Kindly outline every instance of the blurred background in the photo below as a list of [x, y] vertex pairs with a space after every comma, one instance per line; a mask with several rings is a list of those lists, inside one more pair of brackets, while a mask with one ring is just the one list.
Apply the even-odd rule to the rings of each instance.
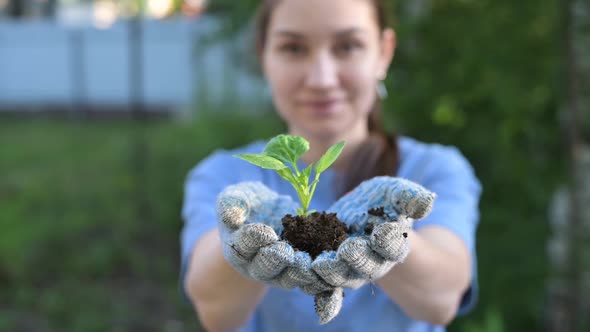
[[[258, 0], [0, 0], [0, 331], [200, 331], [199, 324], [190, 307], [181, 298], [178, 285], [180, 213], [184, 178], [190, 168], [215, 149], [236, 147], [254, 139], [268, 138], [285, 130], [273, 112], [267, 87], [260, 76], [252, 50], [251, 19]], [[590, 160], [590, 2], [586, 0], [478, 0], [386, 0], [398, 35], [398, 48], [387, 80], [386, 127], [425, 141], [456, 145], [469, 158], [484, 186], [478, 241], [480, 300], [475, 312], [457, 319], [448, 330], [470, 332], [528, 331], [590, 331]]]

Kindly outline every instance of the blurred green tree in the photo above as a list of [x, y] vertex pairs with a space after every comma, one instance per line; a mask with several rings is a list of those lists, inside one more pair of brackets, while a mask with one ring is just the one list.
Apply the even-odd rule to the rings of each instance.
[[567, 185], [556, 193], [552, 211], [553, 223], [552, 236], [548, 246], [551, 259], [552, 280], [549, 284], [548, 331], [590, 331], [590, 319], [587, 314], [590, 310], [590, 235], [590, 61], [590, 6], [590, 2], [582, 0], [562, 0], [562, 12], [564, 16], [563, 42], [564, 66], [564, 88], [561, 118], [562, 131], [567, 145], [569, 174]]

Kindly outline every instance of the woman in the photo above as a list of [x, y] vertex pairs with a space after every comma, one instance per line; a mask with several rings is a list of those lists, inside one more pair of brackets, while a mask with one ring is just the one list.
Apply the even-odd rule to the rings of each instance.
[[381, 87], [394, 53], [396, 42], [394, 31], [386, 25], [383, 6], [379, 0], [262, 0], [258, 18], [257, 47], [264, 74], [270, 85], [274, 103], [290, 134], [304, 136], [312, 148], [302, 157], [305, 163], [315, 162], [330, 146], [339, 141], [346, 141], [346, 148], [332, 168], [323, 174], [310, 208], [320, 211], [325, 210], [341, 196], [364, 180], [380, 175], [404, 177], [419, 183], [438, 195], [434, 209], [427, 218], [415, 224], [410, 235], [412, 249], [403, 263], [396, 266], [372, 285], [348, 292], [341, 313], [330, 323], [320, 327], [313, 309], [313, 298], [297, 290], [288, 291], [267, 286], [242, 276], [224, 260], [215, 219], [215, 198], [226, 186], [242, 181], [260, 181], [277, 193], [294, 196], [294, 192], [279, 177], [232, 157], [235, 153], [260, 153], [266, 142], [257, 142], [233, 151], [218, 151], [198, 165], [188, 176], [183, 214], [186, 223], [183, 232], [183, 277], [185, 290], [206, 329], [212, 331], [274, 331], [278, 329], [292, 331], [441, 331], [460, 312], [470, 308], [476, 294], [475, 234], [478, 218], [479, 184], [469, 164], [456, 149], [433, 144], [425, 144], [406, 137], [388, 136], [380, 127], [378, 102], [383, 91]]

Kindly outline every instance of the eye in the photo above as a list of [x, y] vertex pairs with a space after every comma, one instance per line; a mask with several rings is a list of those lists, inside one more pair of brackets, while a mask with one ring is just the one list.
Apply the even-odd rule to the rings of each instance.
[[339, 42], [335, 47], [335, 53], [340, 56], [347, 56], [359, 50], [363, 47], [361, 43], [357, 41], [351, 40], [347, 40], [345, 41]]
[[304, 54], [306, 50], [304, 46], [298, 43], [287, 43], [279, 46], [279, 51], [288, 55], [293, 56], [300, 56]]

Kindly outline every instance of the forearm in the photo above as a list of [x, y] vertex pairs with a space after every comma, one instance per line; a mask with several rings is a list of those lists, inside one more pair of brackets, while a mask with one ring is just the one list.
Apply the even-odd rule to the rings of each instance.
[[210, 331], [224, 331], [234, 329], [245, 323], [263, 297], [267, 289], [264, 285], [251, 280], [241, 275], [226, 262], [222, 254], [222, 246], [217, 229], [203, 236], [193, 251], [190, 267], [185, 280], [185, 287], [193, 303], [203, 325]]
[[463, 293], [470, 283], [471, 274], [469, 254], [459, 239], [450, 233], [446, 234], [439, 229], [429, 230], [420, 233], [412, 231], [409, 235], [411, 250], [405, 261], [397, 265], [382, 278], [377, 281], [378, 285], [409, 315], [416, 319], [424, 320], [439, 325], [446, 325], [454, 318]]

